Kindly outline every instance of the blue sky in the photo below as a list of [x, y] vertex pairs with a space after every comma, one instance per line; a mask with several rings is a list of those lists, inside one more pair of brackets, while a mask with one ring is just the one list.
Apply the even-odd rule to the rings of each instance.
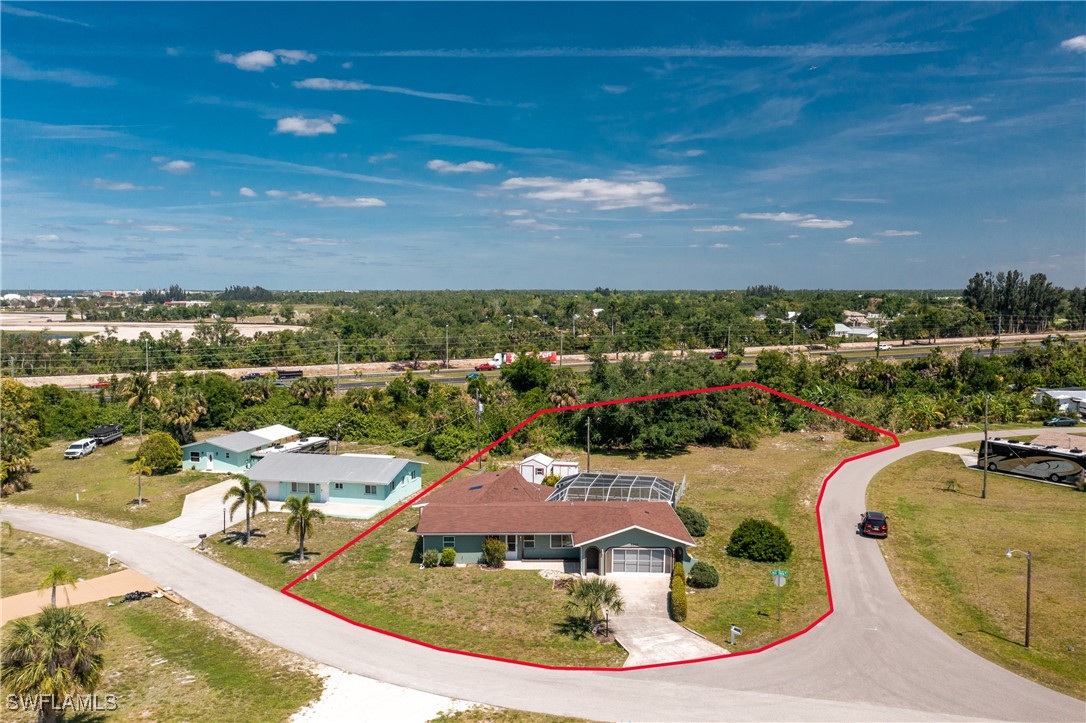
[[975, 271], [1018, 269], [1072, 288], [1086, 279], [1086, 4], [742, 3], [68, 3], [6, 2], [0, 5], [2, 40], [2, 285], [5, 289], [265, 286], [272, 289], [635, 288], [741, 289], [760, 282], [790, 288], [961, 288]]

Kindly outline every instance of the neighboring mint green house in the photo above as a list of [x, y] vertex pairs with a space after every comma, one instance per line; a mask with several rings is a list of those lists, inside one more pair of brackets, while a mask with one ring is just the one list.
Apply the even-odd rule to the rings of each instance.
[[314, 503], [343, 503], [349, 505], [379, 509], [403, 500], [421, 489], [421, 462], [384, 455], [361, 455], [347, 454], [336, 456], [313, 454], [286, 453], [282, 454], [270, 454], [255, 464], [246, 474], [252, 481], [263, 483], [267, 491], [267, 498], [272, 501], [283, 501], [292, 495], [298, 497], [309, 495]]
[[192, 443], [182, 446], [182, 468], [202, 471], [228, 473], [245, 473], [261, 456], [255, 452], [275, 448], [277, 444], [287, 443], [298, 438], [299, 432], [283, 425], [273, 425], [256, 430], [237, 432]]

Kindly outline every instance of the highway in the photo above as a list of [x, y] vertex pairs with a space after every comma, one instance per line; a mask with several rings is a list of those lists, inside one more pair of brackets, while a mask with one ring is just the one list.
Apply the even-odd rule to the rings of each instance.
[[[360, 628], [327, 615], [245, 577], [181, 545], [141, 531], [5, 505], [1, 517], [18, 527], [104, 552], [116, 550], [121, 561], [232, 624], [302, 656], [375, 679], [456, 698], [505, 707], [602, 720], [673, 721], [756, 720], [769, 721], [859, 721], [958, 720], [1081, 721], [1086, 719], [1086, 704], [1023, 679], [968, 651], [917, 613], [897, 591], [876, 541], [856, 535], [855, 521], [865, 506], [865, 490], [873, 475], [892, 462], [921, 451], [978, 440], [981, 434], [969, 433], [918, 440], [845, 465], [828, 484], [819, 508], [835, 612], [806, 634], [761, 653], [659, 668], [601, 672], [552, 670], [488, 660], [431, 649]], [[306, 586], [321, 583], [306, 581], [294, 590], [304, 596]], [[1006, 435], [1024, 434], [1032, 430], [1010, 430]], [[510, 641], [510, 655], [515, 655], [516, 641]]]

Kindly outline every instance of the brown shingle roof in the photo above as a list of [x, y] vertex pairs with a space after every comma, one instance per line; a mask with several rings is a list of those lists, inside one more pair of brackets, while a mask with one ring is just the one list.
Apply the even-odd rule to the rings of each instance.
[[444, 534], [571, 534], [575, 546], [633, 527], [637, 527], [689, 545], [695, 544], [685, 527], [669, 505], [658, 502], [507, 502], [482, 505], [440, 503], [426, 505], [421, 511], [416, 533], [429, 535]]
[[451, 479], [419, 500], [418, 505], [429, 505], [435, 503], [460, 505], [465, 504], [488, 505], [498, 503], [521, 502], [535, 502], [545, 500], [551, 490], [525, 480], [515, 468], [509, 468], [504, 470]]

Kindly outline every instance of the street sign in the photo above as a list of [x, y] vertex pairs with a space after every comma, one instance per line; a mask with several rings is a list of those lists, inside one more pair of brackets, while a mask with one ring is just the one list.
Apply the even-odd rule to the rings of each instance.
[[786, 578], [781, 576], [774, 576], [774, 584], [779, 588], [785, 586], [786, 582]]

